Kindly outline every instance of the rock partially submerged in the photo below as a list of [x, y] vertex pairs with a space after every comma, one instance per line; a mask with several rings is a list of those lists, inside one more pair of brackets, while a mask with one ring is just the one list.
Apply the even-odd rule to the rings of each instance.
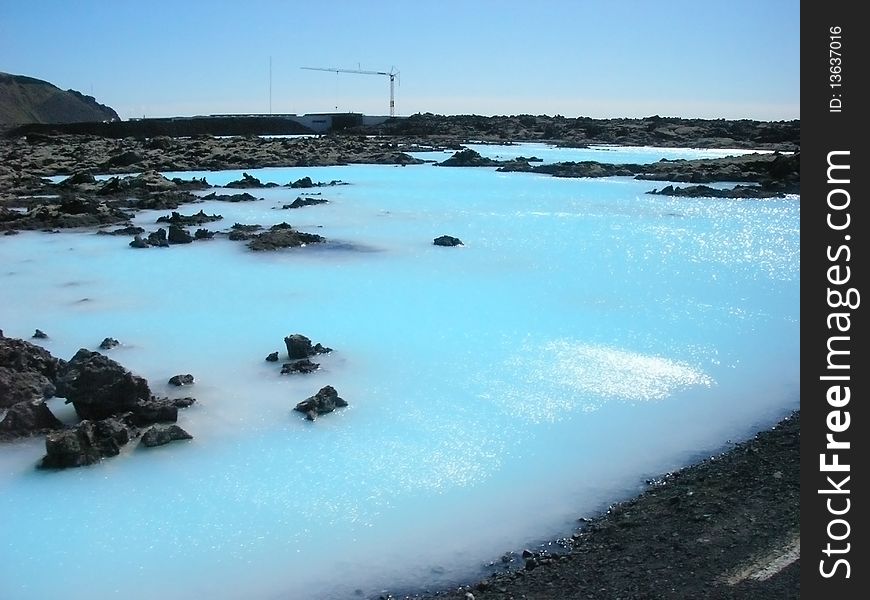
[[270, 229], [262, 233], [251, 236], [247, 246], [255, 251], [267, 251], [285, 248], [305, 246], [309, 244], [322, 243], [327, 239], [319, 235], [301, 232], [296, 230], [290, 225], [286, 223], [281, 223], [271, 227]]
[[121, 447], [128, 443], [131, 438], [131, 432], [129, 426], [119, 419], [109, 418], [97, 421], [85, 420], [75, 426], [65, 430], [47, 434], [46, 439], [46, 455], [42, 460], [38, 467], [56, 469], [85, 466], [96, 463], [103, 458], [119, 455]]
[[138, 405], [151, 399], [151, 392], [147, 382], [144, 378], [134, 375], [120, 364], [99, 353], [81, 348], [66, 365], [62, 375], [57, 382], [57, 394], [66, 398], [67, 403], [72, 403], [78, 415], [83, 419], [99, 420], [122, 413], [136, 410]]
[[278, 187], [277, 183], [270, 182], [264, 183], [257, 178], [246, 173], [243, 173], [242, 178], [229, 183], [224, 187], [231, 188], [265, 188]]
[[331, 352], [331, 348], [325, 347], [319, 343], [312, 345], [310, 338], [300, 334], [293, 334], [283, 338], [287, 349], [289, 359], [294, 360], [304, 359], [319, 354], [323, 354]]
[[218, 221], [223, 219], [222, 215], [214, 214], [209, 216], [201, 210], [193, 215], [183, 215], [176, 211], [172, 211], [171, 215], [165, 215], [160, 217], [155, 221], [158, 223], [164, 223], [186, 227], [188, 226], [201, 225], [206, 223]]
[[306, 374], [316, 371], [320, 367], [319, 363], [315, 363], [306, 358], [285, 363], [282, 367], [281, 374], [291, 374], [295, 373]]
[[99, 348], [105, 350], [111, 349], [117, 347], [121, 343], [116, 339], [107, 337], [100, 343]]
[[307, 419], [313, 421], [320, 415], [326, 414], [334, 411], [336, 408], [349, 406], [347, 402], [338, 396], [337, 391], [331, 386], [327, 385], [319, 390], [316, 394], [299, 403], [295, 406], [294, 410], [305, 414]]
[[195, 382], [193, 375], [189, 374], [179, 374], [171, 377], [168, 381], [169, 384], [177, 386], [191, 385]]
[[498, 166], [504, 163], [499, 161], [483, 157], [477, 151], [467, 148], [453, 153], [453, 156], [439, 163], [440, 166], [455, 167], [483, 167]]
[[51, 398], [56, 392], [55, 381], [65, 365], [64, 361], [54, 357], [44, 348], [23, 340], [4, 337], [0, 331], [0, 408], [10, 407], [20, 402], [37, 399]]
[[283, 205], [281, 209], [296, 209], [304, 207], [328, 203], [329, 201], [323, 198], [307, 197], [298, 196], [291, 204]]
[[0, 437], [18, 437], [48, 432], [64, 426], [49, 409], [44, 400], [28, 400], [14, 404], [10, 407], [0, 422]]
[[169, 426], [155, 425], [145, 431], [141, 438], [140, 445], [147, 447], [154, 447], [164, 445], [173, 441], [194, 439], [192, 436], [178, 425], [174, 424]]
[[459, 238], [447, 235], [443, 235], [438, 237], [433, 240], [433, 244], [437, 246], [442, 246], [449, 247], [460, 246], [464, 245], [462, 241]]

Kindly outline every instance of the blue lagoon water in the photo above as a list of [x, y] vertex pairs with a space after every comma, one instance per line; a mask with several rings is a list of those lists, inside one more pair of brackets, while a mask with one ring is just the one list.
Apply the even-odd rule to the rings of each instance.
[[[574, 179], [422, 165], [267, 169], [248, 171], [262, 180], [286, 183], [307, 175], [318, 181], [342, 180], [352, 185], [303, 190], [277, 188], [252, 191], [264, 200], [245, 203], [205, 202], [180, 209], [224, 215], [211, 229], [227, 228], [235, 222], [269, 225], [283, 221], [329, 238], [330, 244], [262, 254], [223, 238], [165, 249], [131, 250], [124, 239], [84, 232], [26, 233], [0, 239], [0, 326], [6, 335], [28, 338], [37, 326], [52, 336], [43, 345], [62, 359], [111, 335], [123, 344], [107, 354], [148, 379], [157, 394], [195, 396], [199, 401], [178, 418], [195, 440], [145, 451], [133, 448], [91, 467], [46, 473], [33, 468], [43, 453], [42, 440], [27, 440], [0, 447], [0, 598], [342, 598], [437, 587], [473, 577], [500, 554], [569, 533], [580, 516], [590, 516], [642, 489], [646, 478], [678, 468], [770, 425], [799, 404], [799, 199], [739, 200], [669, 198], [644, 194], [663, 183], [620, 178]], [[283, 336], [298, 332], [335, 349], [310, 376], [284, 376], [264, 356], [283, 349]], [[291, 408], [324, 385], [333, 385], [351, 405], [310, 424]], [[279, 210], [301, 192], [321, 192], [331, 203], [295, 210]], [[241, 171], [191, 173], [219, 186], [239, 177]], [[175, 373], [192, 373], [197, 383], [178, 392], [164, 383]], [[464, 247], [436, 248], [431, 240], [444, 233], [462, 238]], [[161, 211], [148, 211], [135, 218], [151, 231]], [[489, 150], [534, 155], [536, 149], [511, 146]], [[618, 148], [605, 154], [624, 163]], [[58, 415], [70, 409], [53, 400]]]

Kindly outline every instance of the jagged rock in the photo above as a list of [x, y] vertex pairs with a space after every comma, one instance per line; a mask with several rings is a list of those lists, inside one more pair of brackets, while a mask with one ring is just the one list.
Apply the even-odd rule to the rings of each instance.
[[238, 194], [218, 194], [214, 192], [202, 197], [203, 200], [213, 200], [231, 202], [242, 202], [255, 201], [260, 199], [246, 192]]
[[137, 248], [148, 248], [152, 245], [137, 234], [129, 244], [130, 247]]
[[103, 166], [110, 167], [126, 167], [140, 162], [145, 159], [135, 151], [126, 151], [112, 157], [105, 162]]
[[173, 441], [180, 440], [188, 440], [194, 438], [179, 426], [174, 424], [166, 426], [155, 425], [148, 429], [141, 438], [140, 445], [147, 447], [153, 447], [167, 444]]
[[70, 429], [47, 434], [45, 442], [46, 446], [46, 455], [39, 464], [40, 468], [64, 468], [84, 466], [98, 462], [101, 458], [118, 455], [120, 448], [130, 440], [130, 431], [123, 422], [111, 418], [94, 422], [86, 419]]
[[319, 354], [329, 353], [333, 349], [322, 346], [319, 342], [314, 346], [309, 338], [300, 334], [293, 334], [284, 338], [288, 354], [288, 358], [292, 360], [307, 358]]
[[55, 393], [55, 385], [45, 376], [38, 372], [32, 371], [26, 371], [22, 372], [13, 370], [6, 367], [0, 367], [0, 408], [8, 407], [21, 402], [34, 399], [51, 398]]
[[50, 397], [55, 394], [55, 381], [65, 364], [62, 360], [55, 358], [44, 348], [23, 340], [3, 337], [0, 333], [0, 408], [8, 407], [23, 401]]
[[62, 375], [57, 380], [57, 394], [66, 398], [68, 403], [72, 403], [78, 415], [84, 419], [102, 419], [135, 409], [138, 403], [149, 400], [152, 396], [146, 380], [133, 374], [118, 363], [99, 353], [82, 348], [75, 355], [66, 365]]
[[205, 240], [214, 238], [215, 232], [202, 228], [200, 228], [195, 231], [194, 236], [194, 240]]
[[277, 352], [272, 352], [267, 356], [265, 360], [269, 362], [277, 362], [279, 359], [279, 353]]
[[155, 423], [168, 422], [176, 422], [179, 407], [176, 402], [168, 398], [162, 398], [152, 397], [147, 400], [140, 400], [125, 413], [125, 417], [131, 424], [139, 427]]
[[307, 374], [313, 372], [318, 369], [320, 365], [306, 358], [305, 359], [301, 359], [291, 362], [285, 363], [282, 367], [281, 374], [289, 374], [296, 373]]
[[147, 241], [149, 245], [153, 246], [164, 247], [168, 247], [167, 233], [165, 229], [160, 228], [156, 231], [151, 233], [147, 236]]
[[190, 385], [194, 383], [194, 377], [190, 374], [180, 374], [174, 376], [169, 379], [168, 383], [172, 385], [179, 386]]
[[282, 248], [304, 246], [308, 244], [321, 243], [327, 240], [320, 235], [301, 232], [293, 229], [287, 222], [272, 226], [268, 231], [256, 235], [249, 241], [248, 247], [255, 251], [261, 251], [274, 250]]
[[447, 235], [443, 235], [438, 237], [433, 240], [433, 244], [439, 246], [451, 247], [456, 246], [464, 245], [462, 241], [458, 238], [451, 236]]
[[115, 229], [111, 231], [104, 231], [102, 230], [97, 233], [107, 235], [122, 235], [126, 236], [130, 235], [135, 236], [144, 233], [144, 228], [130, 225], [120, 228]]
[[294, 188], [311, 188], [315, 185], [310, 177], [306, 176], [295, 181], [289, 184], [289, 187]]
[[231, 188], [263, 188], [278, 187], [278, 184], [270, 182], [265, 184], [255, 177], [252, 176], [247, 173], [243, 173], [242, 179], [230, 182], [224, 187]]
[[96, 178], [89, 172], [77, 172], [60, 182], [57, 186], [66, 188], [75, 186], [96, 184]]
[[170, 224], [168, 231], [168, 244], [185, 244], [193, 242], [193, 237], [184, 229], [178, 225]]
[[36, 329], [32, 337], [34, 339], [47, 339], [48, 335], [41, 330], [40, 329]]
[[0, 422], [0, 437], [15, 437], [35, 434], [63, 427], [62, 423], [55, 417], [43, 400], [29, 400], [14, 404], [9, 408], [4, 417]]
[[328, 200], [323, 198], [303, 197], [299, 196], [291, 204], [283, 205], [281, 209], [295, 209], [303, 207], [328, 203]]
[[157, 219], [156, 223], [166, 223], [171, 225], [186, 226], [200, 225], [211, 222], [222, 220], [222, 215], [212, 214], [214, 215], [207, 215], [202, 210], [192, 215], [183, 215], [173, 210], [170, 216], [162, 216]]
[[116, 347], [121, 344], [119, 341], [113, 338], [107, 337], [100, 343], [99, 348], [105, 350], [111, 349]]
[[337, 391], [331, 386], [325, 386], [314, 395], [299, 403], [295, 406], [294, 410], [304, 413], [307, 419], [313, 421], [318, 416], [334, 411], [335, 408], [348, 406], [347, 402], [338, 396]]

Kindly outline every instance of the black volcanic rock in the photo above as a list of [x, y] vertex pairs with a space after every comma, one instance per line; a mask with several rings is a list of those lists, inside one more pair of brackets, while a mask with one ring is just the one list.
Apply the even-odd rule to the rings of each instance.
[[284, 338], [288, 354], [288, 358], [292, 360], [304, 359], [319, 354], [323, 354], [331, 352], [331, 348], [325, 347], [318, 343], [313, 345], [309, 338], [300, 334], [292, 334]]
[[84, 420], [70, 429], [47, 434], [45, 442], [46, 446], [46, 455], [39, 464], [40, 468], [55, 469], [85, 466], [95, 463], [103, 458], [118, 455], [121, 447], [129, 442], [131, 436], [128, 426], [118, 419], [110, 418], [97, 421]]
[[201, 198], [205, 200], [224, 201], [233, 203], [238, 202], [247, 202], [251, 201], [262, 200], [262, 198], [258, 198], [246, 192], [238, 194], [218, 194], [213, 192]]
[[247, 173], [243, 173], [242, 179], [230, 182], [224, 186], [227, 188], [263, 188], [278, 187], [278, 184], [271, 182], [263, 183], [257, 178], [252, 176]]
[[454, 153], [454, 155], [438, 164], [441, 166], [456, 167], [482, 167], [497, 166], [503, 163], [499, 161], [482, 157], [479, 153], [471, 149], [467, 148]]
[[190, 374], [180, 374], [174, 376], [169, 379], [168, 383], [172, 385], [179, 386], [190, 385], [194, 383], [194, 377]]
[[121, 344], [119, 341], [113, 338], [107, 337], [100, 343], [99, 348], [105, 350], [111, 349], [116, 347]]
[[451, 247], [464, 245], [462, 241], [458, 238], [451, 236], [447, 235], [443, 235], [438, 237], [433, 240], [433, 244], [439, 246]]
[[75, 355], [66, 365], [62, 374], [57, 381], [57, 394], [66, 398], [67, 403], [72, 403], [78, 415], [84, 419], [102, 419], [125, 412], [135, 410], [138, 404], [151, 398], [150, 390], [146, 380], [133, 374], [118, 363], [99, 353], [82, 348]]
[[311, 361], [310, 359], [305, 358], [286, 363], [282, 367], [281, 374], [291, 374], [295, 373], [306, 374], [316, 371], [320, 365]]
[[56, 379], [66, 363], [54, 357], [44, 348], [23, 340], [3, 337], [0, 332], [0, 408], [6, 408], [23, 401], [52, 397], [56, 393], [55, 385]]
[[173, 224], [180, 226], [187, 226], [202, 225], [206, 223], [222, 220], [222, 215], [207, 215], [202, 210], [192, 215], [183, 215], [175, 211], [172, 212], [171, 215], [159, 217], [156, 222], [161, 223]]
[[295, 209], [303, 207], [328, 203], [328, 200], [323, 198], [303, 197], [299, 196], [291, 204], [283, 205], [281, 209]]
[[335, 410], [335, 408], [348, 406], [347, 402], [338, 396], [337, 391], [331, 386], [325, 386], [314, 395], [299, 403], [295, 406], [294, 410], [305, 414], [307, 419], [313, 421], [320, 415], [326, 414]]
[[177, 225], [171, 224], [173, 225], [169, 225], [167, 240], [169, 244], [185, 244], [193, 242], [194, 238], [190, 235], [188, 231]]
[[312, 234], [301, 232], [296, 230], [286, 223], [282, 223], [273, 226], [267, 231], [253, 236], [248, 243], [248, 247], [255, 251], [263, 251], [276, 250], [282, 248], [297, 247], [326, 241], [326, 238], [316, 234]]
[[279, 359], [279, 353], [277, 352], [273, 352], [268, 355], [267, 356], [265, 360], [269, 362], [277, 362]]
[[0, 437], [13, 437], [30, 435], [60, 428], [64, 425], [55, 417], [43, 400], [30, 400], [13, 404], [0, 422]]
[[188, 440], [194, 437], [176, 424], [166, 426], [156, 425], [145, 431], [141, 438], [140, 445], [147, 447], [154, 447], [164, 445], [176, 440]]

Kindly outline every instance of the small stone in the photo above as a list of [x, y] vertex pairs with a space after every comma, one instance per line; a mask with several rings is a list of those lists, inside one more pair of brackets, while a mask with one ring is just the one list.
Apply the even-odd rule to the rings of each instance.
[[451, 247], [464, 245], [462, 241], [458, 238], [451, 236], [447, 235], [443, 235], [438, 237], [433, 240], [433, 244], [439, 246]]
[[284, 374], [290, 374], [295, 373], [308, 374], [318, 369], [320, 365], [306, 358], [286, 363], [283, 365], [281, 373]]
[[277, 352], [272, 352], [267, 356], [265, 360], [269, 362], [277, 362], [279, 359], [279, 353]]
[[36, 329], [32, 337], [34, 339], [47, 339], [48, 335], [41, 330], [40, 329]]
[[119, 341], [113, 338], [107, 337], [100, 343], [99, 348], [104, 350], [108, 350], [117, 347], [120, 343]]
[[175, 375], [169, 379], [168, 383], [172, 385], [179, 386], [190, 385], [194, 383], [194, 377], [190, 374], [186, 374], [182, 375]]

